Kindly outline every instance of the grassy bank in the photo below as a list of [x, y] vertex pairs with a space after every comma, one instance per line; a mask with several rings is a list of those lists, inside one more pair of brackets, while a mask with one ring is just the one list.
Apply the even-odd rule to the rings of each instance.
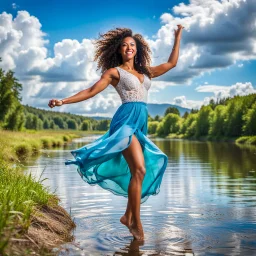
[[[232, 142], [240, 144], [252, 145], [256, 145], [256, 136], [250, 136], [232, 137], [223, 137], [225, 136], [220, 137], [206, 136], [194, 137], [190, 137], [186, 136], [183, 134], [178, 134], [172, 133], [167, 136], [163, 138], [174, 139], [187, 139], [192, 140], [209, 141], [213, 141], [228, 142]], [[151, 134], [150, 136], [151, 138], [158, 137], [156, 134]]]
[[38, 155], [40, 153], [40, 149], [47, 149], [51, 148], [60, 147], [74, 139], [91, 133], [96, 134], [101, 134], [105, 132], [99, 131], [94, 131], [92, 132], [88, 131], [62, 130], [51, 130], [35, 131], [31, 130], [23, 132], [6, 131], [0, 130], [0, 144], [1, 148], [0, 155], [0, 159], [9, 162], [13, 162], [26, 161], [27, 158]]
[[19, 165], [20, 161], [25, 161], [31, 156], [39, 155], [41, 149], [61, 146], [75, 138], [80, 137], [87, 132], [71, 131], [30, 131], [22, 132], [0, 131], [0, 213], [0, 255], [52, 255], [52, 249], [57, 247], [61, 244], [72, 240], [72, 236], [70, 232], [75, 226], [75, 225], [69, 214], [60, 206], [58, 197], [42, 184], [42, 180], [37, 180], [30, 175], [25, 175]]

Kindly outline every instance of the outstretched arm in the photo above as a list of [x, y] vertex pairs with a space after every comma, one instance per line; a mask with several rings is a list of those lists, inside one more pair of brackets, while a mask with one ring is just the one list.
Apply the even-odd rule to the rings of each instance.
[[178, 25], [178, 29], [176, 30], [175, 31], [175, 39], [173, 48], [171, 53], [169, 57], [167, 62], [153, 67], [149, 67], [153, 75], [152, 78], [159, 76], [165, 73], [174, 67], [175, 67], [178, 61], [179, 53], [180, 42], [182, 30], [184, 27], [180, 25]]
[[110, 69], [103, 73], [100, 80], [98, 81], [92, 86], [91, 87], [81, 91], [74, 95], [67, 98], [65, 98], [61, 100], [55, 99], [51, 99], [49, 102], [48, 106], [52, 108], [56, 106], [60, 106], [64, 104], [69, 104], [83, 101], [93, 97], [97, 94], [102, 91], [111, 83], [112, 83], [113, 75], [113, 74]]

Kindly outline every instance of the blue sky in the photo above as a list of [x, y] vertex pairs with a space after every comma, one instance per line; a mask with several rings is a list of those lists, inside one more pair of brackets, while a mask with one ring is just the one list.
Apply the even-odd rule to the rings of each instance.
[[[129, 27], [136, 33], [141, 33], [149, 43], [154, 56], [160, 56], [152, 61], [154, 66], [164, 62], [168, 59], [173, 43], [173, 30], [179, 22], [185, 26], [181, 42], [180, 57], [177, 66], [166, 74], [153, 80], [149, 93], [149, 102], [160, 103], [169, 103], [191, 108], [198, 108], [203, 104], [207, 104], [211, 98], [215, 99], [227, 96], [242, 95], [255, 92], [256, 84], [256, 21], [255, 15], [256, 3], [252, 0], [233, 0], [227, 1], [205, 0], [179, 1], [110, 1], [90, 1], [0, 1], [0, 55], [4, 61], [0, 65], [5, 69], [13, 69], [23, 85], [23, 103], [46, 109], [49, 98], [63, 98], [71, 95], [94, 84], [99, 78], [100, 73], [96, 71], [88, 64], [93, 55], [91, 40], [97, 38], [99, 33], [105, 32], [116, 27]], [[98, 114], [111, 116], [120, 103], [114, 88], [107, 88], [102, 94], [85, 102], [64, 106], [57, 110], [90, 115]], [[81, 61], [82, 65], [77, 66], [77, 58]]]

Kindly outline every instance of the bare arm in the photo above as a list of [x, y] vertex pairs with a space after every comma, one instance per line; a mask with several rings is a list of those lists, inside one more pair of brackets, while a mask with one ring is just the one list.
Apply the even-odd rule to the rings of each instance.
[[178, 61], [179, 53], [180, 42], [181, 36], [181, 32], [183, 27], [180, 25], [178, 25], [178, 29], [176, 30], [175, 31], [175, 39], [173, 48], [171, 53], [169, 57], [167, 62], [159, 65], [158, 66], [150, 67], [151, 73], [152, 71], [153, 77], [151, 78], [159, 76], [165, 73], [176, 66]]
[[111, 83], [112, 83], [113, 75], [111, 68], [103, 73], [99, 81], [98, 81], [92, 86], [91, 87], [81, 91], [74, 95], [63, 99], [61, 100], [54, 99], [50, 100], [48, 106], [52, 108], [55, 106], [60, 106], [64, 104], [69, 104], [83, 101], [93, 97], [97, 94], [102, 91]]

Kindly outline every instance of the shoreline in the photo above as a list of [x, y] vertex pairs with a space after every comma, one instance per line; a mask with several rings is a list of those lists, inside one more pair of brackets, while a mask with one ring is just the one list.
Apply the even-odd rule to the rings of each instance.
[[216, 137], [203, 136], [197, 137], [187, 137], [182, 134], [178, 135], [179, 134], [170, 134], [164, 137], [157, 136], [156, 134], [151, 134], [150, 133], [149, 138], [154, 138], [173, 139], [178, 139], [196, 141], [202, 141], [219, 142], [223, 142], [234, 143], [242, 145], [256, 146], [256, 136], [249, 136], [231, 137], [224, 137], [226, 136]]
[[41, 149], [60, 147], [70, 142], [75, 138], [81, 137], [87, 134], [97, 133], [97, 131], [84, 132], [68, 130], [60, 131], [26, 131], [20, 132], [4, 131], [0, 130], [0, 143], [2, 149], [0, 153], [0, 173], [1, 177], [0, 184], [0, 192], [2, 196], [0, 199], [0, 234], [1, 238], [0, 249], [0, 255], [56, 255], [62, 244], [73, 241], [73, 236], [71, 232], [76, 226], [70, 214], [59, 204], [60, 200], [57, 195], [51, 192], [43, 185], [41, 180], [37, 180], [29, 174], [25, 173], [22, 163], [27, 161], [30, 157], [39, 156]]

